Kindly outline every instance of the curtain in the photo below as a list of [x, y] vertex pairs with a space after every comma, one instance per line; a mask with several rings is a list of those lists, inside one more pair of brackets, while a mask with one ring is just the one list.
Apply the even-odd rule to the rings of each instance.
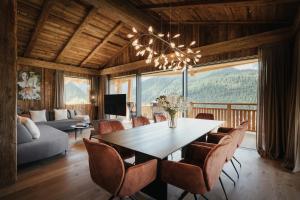
[[289, 169], [295, 172], [300, 171], [300, 33], [299, 31], [295, 39], [294, 48], [293, 71], [292, 83], [290, 89], [290, 111], [288, 129], [287, 147], [286, 151], [285, 160], [285, 166]]
[[64, 96], [64, 72], [62, 71], [56, 70], [55, 75], [55, 85], [54, 102], [54, 108], [63, 108], [65, 107]]
[[284, 157], [285, 153], [287, 137], [288, 137], [288, 125], [289, 111], [288, 100], [289, 94], [288, 90], [290, 86], [291, 71], [292, 67], [291, 62], [291, 49], [289, 43], [284, 43], [282, 44], [275, 44], [261, 47], [259, 51], [259, 66], [258, 89], [258, 105], [257, 148], [260, 155], [267, 158], [276, 159], [280, 159]]
[[95, 100], [96, 104], [94, 105], [93, 103], [91, 106], [92, 115], [92, 119], [98, 119], [98, 102], [99, 96], [98, 98], [99, 94], [99, 77], [92, 77], [91, 82], [91, 94], [95, 96]]
[[101, 76], [99, 80], [100, 84], [99, 83], [100, 88], [99, 86], [98, 99], [98, 117], [99, 119], [103, 119], [105, 118], [104, 109], [104, 96], [107, 92], [108, 79], [107, 76]]

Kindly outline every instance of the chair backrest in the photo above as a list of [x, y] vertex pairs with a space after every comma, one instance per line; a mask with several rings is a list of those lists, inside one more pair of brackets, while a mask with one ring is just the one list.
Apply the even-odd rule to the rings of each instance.
[[154, 120], [155, 123], [160, 122], [166, 121], [167, 120], [166, 116], [162, 113], [155, 113], [153, 114]]
[[124, 130], [124, 127], [120, 121], [116, 120], [101, 120], [99, 121], [98, 132], [100, 134], [107, 134], [117, 131]]
[[232, 138], [229, 136], [225, 136], [220, 144], [218, 144], [214, 147], [212, 149], [207, 155], [203, 166], [203, 171], [204, 177], [208, 191], [211, 190], [218, 180], [220, 176], [221, 172], [226, 161], [227, 152], [230, 144], [232, 142]]
[[150, 124], [150, 123], [149, 119], [143, 116], [138, 116], [140, 117], [136, 117], [132, 118], [132, 124], [133, 128], [136, 127], [142, 126]]
[[248, 129], [249, 122], [247, 121], [248, 120], [244, 121], [236, 128], [240, 130], [239, 139], [237, 144], [238, 148], [241, 144], [244, 138], [245, 134]]
[[90, 174], [93, 181], [102, 188], [103, 188], [112, 194], [116, 195], [120, 189], [121, 186], [124, 180], [125, 172], [125, 168], [122, 160], [120, 156], [115, 149], [103, 143], [96, 143], [91, 141], [84, 138], [83, 140], [87, 150], [89, 157], [89, 162]]
[[228, 135], [231, 136], [232, 140], [229, 147], [227, 157], [227, 161], [229, 161], [233, 156], [237, 148], [239, 139], [240, 139], [240, 132], [242, 132], [238, 129], [231, 129], [233, 130], [229, 132]]
[[210, 113], [198, 113], [195, 118], [198, 119], [215, 120], [214, 119], [214, 115]]

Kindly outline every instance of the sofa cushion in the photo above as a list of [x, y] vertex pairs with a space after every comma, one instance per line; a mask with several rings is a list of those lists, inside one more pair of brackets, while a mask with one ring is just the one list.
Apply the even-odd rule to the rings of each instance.
[[63, 120], [68, 119], [68, 115], [67, 117], [68, 114], [67, 109], [54, 109], [55, 119], [56, 120]]
[[24, 117], [20, 117], [21, 123], [27, 128], [29, 132], [32, 136], [33, 139], [38, 139], [40, 136], [40, 131], [39, 129], [33, 121], [29, 118]]
[[47, 121], [46, 116], [46, 110], [35, 110], [37, 111], [30, 110], [30, 112], [29, 110], [32, 121], [37, 122], [43, 122]]
[[74, 119], [76, 115], [75, 112], [75, 110], [71, 109], [72, 110], [68, 110], [70, 117], [70, 119]]
[[33, 141], [32, 136], [24, 125], [20, 123], [18, 123], [17, 126], [17, 144], [19, 144], [31, 142]]

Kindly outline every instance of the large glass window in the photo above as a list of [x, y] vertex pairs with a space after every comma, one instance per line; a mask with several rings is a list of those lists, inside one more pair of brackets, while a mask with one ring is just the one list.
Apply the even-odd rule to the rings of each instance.
[[162, 95], [182, 95], [182, 73], [180, 72], [175, 72], [171, 72], [155, 73], [142, 75], [142, 98], [141, 102], [142, 106], [142, 115], [147, 117], [150, 119], [154, 118], [153, 117], [153, 112], [155, 112], [156, 106], [155, 104], [156, 98]]
[[136, 112], [136, 77], [134, 76], [127, 76], [129, 77], [115, 78], [110, 80], [109, 83], [109, 94], [126, 94], [127, 102], [127, 112], [126, 119], [129, 120], [133, 114], [134, 116]]
[[65, 104], [68, 105], [77, 105], [90, 104], [90, 95], [91, 83], [90, 79], [84, 78], [73, 77], [65, 76], [64, 79], [64, 88]]

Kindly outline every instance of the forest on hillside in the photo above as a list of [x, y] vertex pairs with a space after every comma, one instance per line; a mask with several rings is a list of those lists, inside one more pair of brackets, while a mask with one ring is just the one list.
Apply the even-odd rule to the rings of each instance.
[[[232, 103], [257, 103], [257, 80], [258, 76], [257, 69], [246, 69], [228, 68], [226, 69], [218, 70], [197, 74], [188, 78], [188, 92], [189, 100], [196, 102], [209, 102]], [[176, 94], [181, 95], [182, 93], [182, 76], [152, 76], [142, 81], [142, 104], [148, 104], [155, 100], [160, 95]]]

